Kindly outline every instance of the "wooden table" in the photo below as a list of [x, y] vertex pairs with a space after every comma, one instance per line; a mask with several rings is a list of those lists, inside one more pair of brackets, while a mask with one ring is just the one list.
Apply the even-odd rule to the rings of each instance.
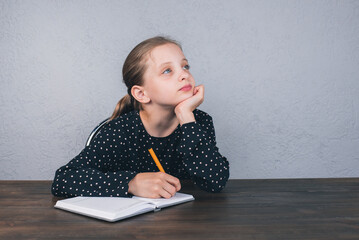
[[155, 213], [148, 213], [114, 223], [110, 223], [52, 208], [58, 199], [50, 194], [51, 181], [0, 181], [0, 239], [157, 239], [179, 239], [183, 240], [200, 239], [324, 239], [359, 239], [359, 178], [354, 179], [320, 179], [264, 180], [230, 180], [222, 193], [208, 193], [200, 190], [188, 182], [183, 183], [182, 192], [192, 194], [196, 197], [195, 201], [167, 208]]

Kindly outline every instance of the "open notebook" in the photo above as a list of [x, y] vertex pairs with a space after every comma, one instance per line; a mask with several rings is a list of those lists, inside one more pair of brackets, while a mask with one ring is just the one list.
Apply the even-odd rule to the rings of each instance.
[[134, 196], [133, 198], [111, 197], [76, 197], [62, 200], [58, 200], [54, 207], [64, 210], [100, 219], [107, 221], [112, 222], [131, 217], [137, 215], [152, 211], [156, 211], [162, 208], [194, 200], [194, 197], [191, 195], [177, 192], [172, 198], [166, 199], [162, 198], [158, 199], [144, 198]]

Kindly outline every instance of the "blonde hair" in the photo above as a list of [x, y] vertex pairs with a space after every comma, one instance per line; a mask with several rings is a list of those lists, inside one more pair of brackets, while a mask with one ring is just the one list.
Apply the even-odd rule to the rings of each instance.
[[129, 112], [133, 110], [142, 110], [141, 104], [132, 96], [131, 91], [132, 87], [136, 85], [141, 86], [143, 85], [143, 77], [145, 72], [147, 68], [146, 61], [149, 54], [155, 47], [170, 43], [174, 44], [182, 49], [181, 45], [178, 42], [167, 37], [159, 36], [155, 36], [157, 37], [150, 38], [140, 43], [130, 52], [125, 61], [122, 70], [123, 77], [123, 81], [126, 85], [128, 94], [123, 97], [117, 104], [113, 113], [109, 120], [113, 120], [123, 114]]

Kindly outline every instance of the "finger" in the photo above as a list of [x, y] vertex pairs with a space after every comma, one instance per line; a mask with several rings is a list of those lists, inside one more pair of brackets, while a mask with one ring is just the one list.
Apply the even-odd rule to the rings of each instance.
[[196, 95], [198, 93], [198, 89], [196, 87], [194, 90], [194, 93], [192, 94]]
[[194, 97], [196, 105], [195, 107], [197, 107], [203, 102], [204, 98], [204, 92], [200, 90], [199, 90], [197, 94], [194, 95]]
[[197, 89], [204, 89], [204, 85], [202, 84], [195, 87]]
[[194, 88], [195, 93], [198, 93], [201, 89], [201, 85], [197, 86]]
[[175, 187], [177, 192], [178, 191], [181, 189], [181, 185], [179, 179], [168, 174], [166, 174], [165, 180]]
[[194, 93], [194, 95], [201, 96], [205, 95], [204, 94], [204, 86], [202, 85], [200, 85], [196, 87]]
[[198, 92], [201, 93], [202, 96], [204, 93], [204, 85], [199, 85], [198, 88]]
[[176, 192], [176, 187], [167, 182], [166, 182], [163, 187], [164, 190], [168, 192], [171, 196], [171, 197], [174, 196], [177, 191]]
[[160, 197], [166, 198], [167, 199], [172, 197], [172, 195], [164, 189], [162, 189], [159, 193]]

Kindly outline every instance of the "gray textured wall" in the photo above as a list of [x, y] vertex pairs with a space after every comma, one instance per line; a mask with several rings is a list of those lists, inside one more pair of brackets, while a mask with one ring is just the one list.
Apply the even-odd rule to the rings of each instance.
[[89, 133], [96, 124], [111, 114], [116, 103], [126, 92], [121, 76], [122, 64], [129, 51], [140, 41], [158, 34], [165, 34], [182, 42], [185, 53], [190, 62], [195, 79], [206, 86], [206, 100], [200, 108], [214, 116], [218, 145], [222, 154], [228, 157], [231, 165], [231, 178], [359, 177], [359, 1], [274, 1], [188, 1], [37, 1], [0, 0], [0, 115], [0, 179], [53, 179], [54, 171], [80, 152]]

